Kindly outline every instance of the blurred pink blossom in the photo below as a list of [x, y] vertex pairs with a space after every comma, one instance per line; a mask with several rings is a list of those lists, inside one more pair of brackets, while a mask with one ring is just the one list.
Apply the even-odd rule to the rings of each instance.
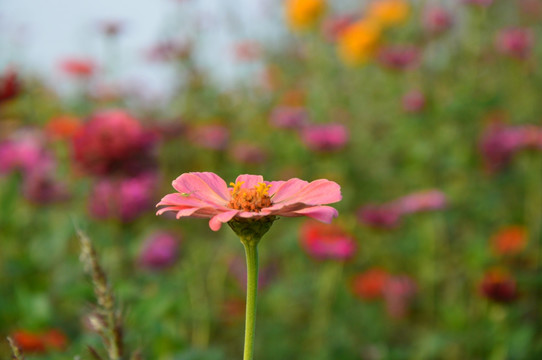
[[93, 60], [86, 58], [78, 58], [74, 57], [72, 58], [68, 58], [60, 62], [60, 69], [68, 75], [79, 78], [89, 78], [94, 74], [97, 69], [97, 65]]
[[440, 34], [445, 32], [450, 29], [453, 25], [454, 21], [451, 13], [446, 9], [440, 6], [430, 5], [424, 9], [423, 16], [423, 26], [425, 30], [429, 33], [434, 34]]
[[55, 164], [52, 154], [47, 151], [43, 142], [43, 138], [39, 135], [30, 131], [20, 131], [8, 139], [0, 143], [0, 174], [15, 171], [22, 171], [24, 174], [39, 170], [44, 171], [54, 168]]
[[350, 259], [354, 256], [357, 249], [355, 239], [340, 227], [333, 224], [324, 224], [309, 220], [302, 225], [300, 232], [300, 243], [305, 252], [316, 259], [323, 260], [328, 259], [341, 261]]
[[389, 69], [396, 70], [410, 70], [419, 66], [421, 58], [420, 49], [412, 45], [390, 45], [380, 49], [378, 56], [378, 60], [381, 65]]
[[379, 205], [369, 204], [362, 207], [358, 210], [357, 216], [359, 221], [369, 226], [374, 228], [387, 229], [392, 229], [398, 227], [401, 221], [401, 215], [399, 211], [393, 206], [387, 205]]
[[157, 186], [157, 175], [150, 173], [138, 175], [134, 177], [115, 179], [104, 178], [98, 181], [94, 186], [89, 197], [89, 210], [93, 217], [100, 219], [118, 219], [124, 222], [128, 222], [135, 219], [152, 208], [155, 201], [155, 193]]
[[187, 59], [191, 55], [192, 49], [192, 45], [189, 41], [175, 40], [165, 40], [167, 41], [160, 42], [154, 45], [151, 49], [147, 51], [146, 57], [151, 61], [160, 62], [164, 62], [179, 61]]
[[446, 195], [439, 190], [433, 189], [432, 190], [428, 190], [412, 193], [399, 198], [393, 202], [393, 205], [401, 215], [429, 211], [439, 210], [444, 209], [447, 205]]
[[143, 245], [139, 258], [139, 264], [144, 268], [152, 270], [160, 270], [173, 266], [177, 260], [179, 253], [179, 243], [180, 245], [179, 237], [169, 232], [160, 231], [154, 233], [148, 237]]
[[222, 125], [215, 124], [217, 125], [204, 125], [198, 126], [190, 130], [190, 138], [194, 143], [200, 147], [213, 150], [224, 150], [228, 145], [230, 136], [230, 132], [228, 128]]
[[233, 158], [237, 161], [244, 164], [259, 164], [264, 163], [267, 159], [267, 154], [265, 150], [261, 147], [255, 144], [247, 143], [238, 143], [233, 146], [231, 153]]
[[408, 309], [413, 299], [417, 292], [417, 286], [413, 279], [406, 275], [401, 275], [397, 276], [392, 276], [388, 278], [384, 287], [384, 296], [386, 303], [386, 309], [391, 318], [399, 319], [404, 317], [407, 315]]
[[402, 97], [402, 106], [404, 111], [408, 113], [419, 113], [424, 109], [426, 104], [426, 100], [425, 96], [421, 91], [417, 90], [411, 90]]
[[534, 42], [534, 34], [531, 29], [519, 28], [506, 28], [499, 31], [496, 36], [496, 46], [498, 51], [503, 54], [518, 59], [525, 59], [530, 55]]
[[329, 151], [335, 151], [340, 150], [345, 147], [349, 139], [348, 131], [344, 125], [335, 123], [328, 124], [318, 124], [305, 126], [301, 131], [301, 136], [304, 143], [310, 150], [322, 152]]
[[308, 115], [305, 108], [296, 106], [279, 106], [274, 109], [271, 115], [270, 120], [271, 124], [277, 128], [290, 129], [300, 129], [307, 123], [308, 119]]

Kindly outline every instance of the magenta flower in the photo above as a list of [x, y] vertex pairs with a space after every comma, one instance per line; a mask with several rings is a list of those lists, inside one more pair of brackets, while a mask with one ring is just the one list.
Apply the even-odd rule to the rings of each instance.
[[433, 189], [434, 190], [427, 190], [414, 193], [404, 196], [394, 201], [393, 205], [401, 215], [436, 210], [441, 210], [447, 206], [447, 202], [446, 195], [441, 191]]
[[518, 59], [525, 59], [530, 55], [534, 42], [534, 34], [530, 29], [516, 28], [509, 28], [500, 30], [496, 37], [496, 46], [498, 51], [503, 54]]
[[91, 213], [95, 218], [102, 219], [116, 218], [124, 222], [128, 222], [135, 219], [151, 208], [154, 200], [154, 195], [157, 185], [157, 178], [155, 174], [150, 173], [148, 174], [142, 174], [135, 177], [124, 179], [102, 179], [94, 186], [89, 199], [89, 209]]
[[295, 178], [285, 181], [264, 181], [261, 175], [241, 175], [228, 187], [225, 181], [215, 174], [210, 172], [195, 172], [183, 174], [173, 181], [172, 186], [179, 192], [166, 195], [156, 206], [165, 206], [157, 211], [158, 216], [168, 211], [177, 212], [177, 217], [210, 218], [209, 225], [212, 230], [216, 231], [220, 229], [222, 223], [226, 223], [233, 219], [244, 220], [255, 219], [272, 220], [277, 216], [292, 217], [307, 216], [328, 223], [338, 215], [337, 209], [323, 205], [337, 202], [341, 200], [340, 186], [334, 182], [323, 179], [308, 182]]
[[410, 45], [394, 45], [392, 46], [383, 47], [378, 54], [378, 59], [380, 64], [385, 67], [392, 70], [410, 70], [418, 67], [420, 60], [420, 51], [417, 47]]
[[177, 236], [168, 232], [156, 232], [149, 237], [144, 244], [139, 259], [139, 264], [143, 267], [152, 270], [160, 270], [173, 266], [177, 260], [179, 254], [179, 244], [180, 242]]
[[421, 91], [417, 90], [411, 90], [402, 97], [402, 106], [404, 111], [408, 113], [418, 113], [424, 110], [426, 104], [426, 100], [425, 96]]
[[301, 227], [300, 242], [302, 247], [310, 256], [321, 260], [328, 259], [341, 261], [349, 259], [355, 254], [357, 247], [354, 238], [337, 225], [331, 224], [323, 224], [312, 221], [308, 221]]
[[301, 130], [301, 136], [303, 141], [308, 148], [314, 151], [318, 151], [322, 152], [329, 151], [336, 151], [342, 149], [347, 143], [349, 139], [348, 131], [344, 125], [338, 124], [319, 124], [317, 125], [310, 125]]
[[307, 123], [308, 119], [308, 115], [306, 111], [303, 107], [280, 106], [274, 109], [271, 115], [270, 120], [271, 124], [277, 128], [288, 129], [300, 129]]
[[429, 6], [424, 10], [423, 17], [423, 27], [428, 33], [437, 35], [445, 32], [450, 29], [453, 25], [453, 18], [450, 12], [444, 8], [439, 6]]
[[116, 173], [135, 174], [146, 170], [154, 165], [153, 147], [156, 137], [149, 131], [145, 130], [138, 121], [123, 110], [109, 110], [96, 113], [73, 138], [73, 151], [76, 162], [89, 173], [97, 175]]

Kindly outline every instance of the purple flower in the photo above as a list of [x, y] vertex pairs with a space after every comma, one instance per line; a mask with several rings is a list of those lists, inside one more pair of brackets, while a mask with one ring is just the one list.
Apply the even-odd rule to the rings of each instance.
[[139, 264], [144, 268], [152, 270], [160, 270], [173, 266], [177, 260], [179, 253], [179, 246], [180, 242], [178, 237], [171, 233], [167, 232], [157, 232], [148, 237], [143, 246], [139, 259]]
[[525, 59], [530, 55], [534, 42], [534, 35], [531, 29], [515, 28], [501, 29], [496, 36], [496, 46], [498, 51], [503, 54], [518, 59]]
[[308, 115], [304, 107], [297, 106], [279, 106], [274, 109], [271, 115], [270, 120], [271, 124], [277, 128], [288, 129], [300, 129], [307, 123], [308, 119]]
[[402, 106], [404, 111], [410, 113], [418, 113], [422, 111], [425, 107], [426, 103], [426, 99], [423, 93], [418, 90], [411, 90], [402, 97]]
[[157, 185], [157, 175], [150, 173], [146, 173], [134, 177], [121, 179], [113, 179], [105, 178], [98, 181], [92, 190], [89, 201], [89, 209], [92, 215], [98, 219], [102, 219], [117, 218], [124, 222], [128, 222], [136, 218], [148, 210], [152, 208], [155, 201], [154, 195]]
[[348, 131], [344, 125], [338, 124], [327, 124], [307, 125], [301, 132], [301, 136], [303, 141], [308, 148], [314, 151], [319, 151], [323, 152], [328, 151], [335, 151], [344, 148], [349, 139]]

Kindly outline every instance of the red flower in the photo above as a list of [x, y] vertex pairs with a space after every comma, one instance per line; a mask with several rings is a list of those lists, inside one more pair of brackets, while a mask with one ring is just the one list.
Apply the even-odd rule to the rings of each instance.
[[87, 78], [93, 75], [97, 67], [95, 63], [91, 59], [77, 58], [70, 58], [65, 60], [60, 63], [60, 68], [67, 74], [76, 77], [83, 78]]
[[372, 268], [362, 273], [358, 274], [352, 281], [352, 292], [357, 296], [365, 300], [374, 300], [383, 298], [385, 286], [390, 276], [386, 270], [379, 268]]
[[0, 75], [0, 104], [9, 100], [16, 98], [20, 92], [20, 87], [19, 80], [17, 74], [14, 70], [8, 68], [3, 75]]
[[67, 337], [59, 330], [55, 329], [51, 329], [43, 333], [36, 333], [24, 330], [15, 331], [11, 336], [15, 342], [21, 349], [23, 352], [39, 354], [45, 353], [49, 350], [64, 350], [67, 345]]
[[500, 303], [510, 303], [517, 299], [519, 295], [516, 282], [514, 278], [512, 278], [508, 272], [499, 268], [494, 268], [486, 272], [479, 286], [481, 294], [488, 299]]

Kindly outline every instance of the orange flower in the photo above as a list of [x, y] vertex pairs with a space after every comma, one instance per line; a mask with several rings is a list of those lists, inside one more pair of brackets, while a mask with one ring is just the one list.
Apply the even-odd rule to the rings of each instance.
[[368, 17], [385, 27], [397, 25], [405, 22], [409, 15], [410, 9], [408, 2], [401, 0], [377, 0], [369, 5], [368, 12]]
[[33, 333], [25, 330], [20, 330], [13, 333], [12, 338], [19, 348], [20, 347], [23, 352], [34, 353], [44, 353], [46, 349], [46, 345], [42, 338], [40, 334]]
[[513, 255], [518, 253], [524, 250], [526, 246], [528, 236], [525, 228], [521, 226], [509, 226], [499, 230], [499, 231], [492, 236], [490, 241], [492, 250], [495, 255]]
[[51, 119], [46, 126], [46, 132], [52, 137], [56, 139], [68, 139], [72, 137], [81, 127], [81, 122], [77, 117], [69, 115], [60, 115], [62, 116], [55, 117]]
[[338, 43], [339, 45], [339, 53], [342, 59], [347, 63], [353, 65], [364, 63], [370, 59], [375, 53], [377, 49], [381, 34], [381, 29], [374, 21], [366, 20], [360, 20], [351, 25], [340, 35]]
[[357, 296], [363, 299], [368, 300], [374, 300], [379, 299], [383, 297], [384, 288], [390, 276], [389, 276], [388, 272], [380, 268], [372, 268], [363, 273], [359, 274], [353, 279], [352, 284], [352, 292]]
[[295, 30], [300, 30], [312, 27], [318, 20], [325, 10], [325, 2], [322, 0], [286, 0], [286, 18], [291, 28]]

